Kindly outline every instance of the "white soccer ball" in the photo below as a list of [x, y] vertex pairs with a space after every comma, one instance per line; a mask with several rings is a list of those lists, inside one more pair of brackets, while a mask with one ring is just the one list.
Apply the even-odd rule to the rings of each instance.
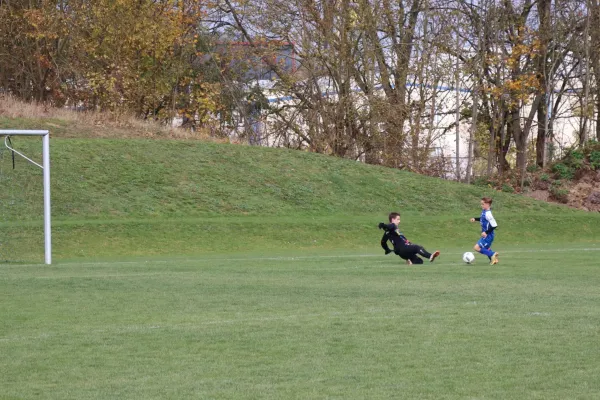
[[470, 264], [475, 260], [475, 257], [473, 253], [469, 252], [465, 252], [462, 258], [465, 263]]

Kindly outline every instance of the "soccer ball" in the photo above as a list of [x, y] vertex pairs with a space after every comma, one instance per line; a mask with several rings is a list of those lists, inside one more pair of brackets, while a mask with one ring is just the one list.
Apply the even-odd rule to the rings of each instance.
[[475, 260], [475, 257], [473, 253], [469, 252], [465, 252], [462, 258], [465, 263], [470, 264]]

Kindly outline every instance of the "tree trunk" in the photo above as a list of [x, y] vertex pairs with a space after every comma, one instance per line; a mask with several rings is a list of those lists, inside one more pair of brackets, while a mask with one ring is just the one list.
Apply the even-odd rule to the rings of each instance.
[[497, 152], [498, 160], [498, 166], [499, 174], [502, 175], [511, 170], [510, 165], [506, 159], [506, 155], [510, 146], [512, 136], [506, 132], [509, 128], [508, 120], [508, 113], [505, 114], [503, 121], [500, 126], [500, 139], [497, 143], [498, 148]]
[[591, 15], [590, 30], [591, 42], [596, 45], [590, 47], [590, 61], [594, 72], [596, 84], [595, 88], [596, 90], [596, 110], [597, 114], [596, 125], [596, 139], [600, 142], [600, 48], [597, 43], [600, 43], [600, 0], [587, 0], [588, 11]]
[[468, 146], [468, 153], [466, 177], [467, 184], [471, 183], [472, 168], [473, 162], [473, 146], [477, 130], [478, 118], [478, 92], [475, 88], [473, 91], [472, 120]]
[[540, 167], [544, 166], [546, 138], [547, 138], [548, 118], [547, 105], [548, 107], [547, 98], [547, 94], [543, 92], [542, 99], [538, 105], [537, 116], [537, 121], [538, 125], [537, 129], [536, 148], [536, 164]]
[[487, 171], [487, 176], [490, 177], [492, 172], [493, 162], [494, 157], [495, 159], [497, 146], [495, 145], [497, 140], [496, 131], [496, 127], [497, 123], [495, 110], [492, 110], [492, 117], [489, 131], [490, 133], [490, 137], [488, 150]]
[[549, 74], [552, 74], [552, 67], [549, 72], [547, 68], [548, 54], [548, 49], [552, 39], [550, 22], [551, 0], [538, 0], [539, 34], [541, 45], [540, 54], [537, 65], [537, 76], [540, 86], [540, 90], [543, 94], [542, 100], [538, 107], [537, 114], [537, 120], [538, 126], [536, 144], [536, 164], [541, 167], [544, 165], [545, 145], [547, 133], [547, 114], [548, 82], [552, 80]]
[[526, 154], [527, 136], [522, 129], [520, 122], [519, 108], [515, 108], [510, 111], [508, 123], [509, 131], [515, 141], [516, 153], [517, 151], [516, 167], [518, 171], [521, 171], [524, 167], [526, 163], [526, 159], [527, 153]]
[[596, 108], [597, 110], [596, 129], [596, 139], [599, 143], [600, 141], [600, 85], [598, 85], [597, 88], [597, 94], [596, 96], [597, 100], [597, 104]]

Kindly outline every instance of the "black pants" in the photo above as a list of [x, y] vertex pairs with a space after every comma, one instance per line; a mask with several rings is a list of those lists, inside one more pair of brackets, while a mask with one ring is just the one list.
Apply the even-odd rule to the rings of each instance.
[[422, 246], [414, 244], [398, 247], [394, 249], [395, 254], [396, 254], [405, 260], [410, 260], [414, 264], [422, 264], [423, 260], [419, 256], [419, 255], [428, 259], [431, 257], [431, 253], [427, 252]]

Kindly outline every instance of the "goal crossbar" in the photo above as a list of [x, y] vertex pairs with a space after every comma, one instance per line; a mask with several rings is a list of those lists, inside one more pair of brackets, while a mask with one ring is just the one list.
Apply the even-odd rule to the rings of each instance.
[[52, 261], [51, 232], [51, 208], [50, 185], [50, 163], [49, 140], [49, 130], [0, 130], [0, 136], [42, 136], [42, 166], [9, 146], [5, 139], [5, 146], [11, 151], [17, 154], [33, 164], [43, 169], [44, 213], [44, 223], [45, 263], [50, 265]]

